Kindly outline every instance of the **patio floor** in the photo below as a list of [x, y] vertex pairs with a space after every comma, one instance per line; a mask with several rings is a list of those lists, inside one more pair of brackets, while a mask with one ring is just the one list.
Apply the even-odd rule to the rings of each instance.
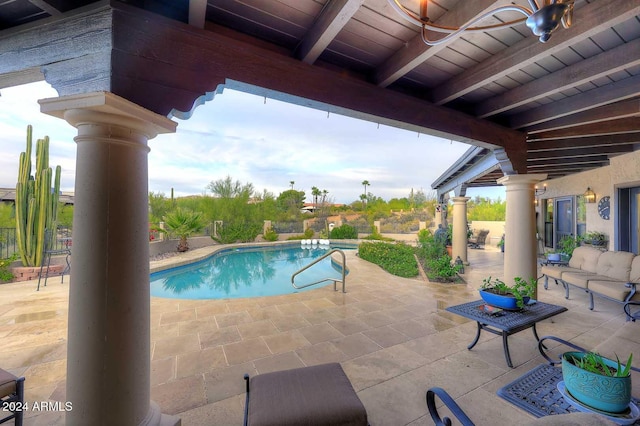
[[[477, 288], [486, 276], [501, 276], [503, 255], [494, 248], [468, 251], [470, 264], [464, 276], [468, 285], [446, 285], [395, 277], [348, 252], [347, 293], [334, 292], [331, 286], [291, 295], [229, 300], [184, 300], [152, 298], [151, 307], [151, 394], [163, 412], [180, 416], [184, 425], [242, 425], [244, 398], [244, 373], [255, 374], [334, 361], [340, 362], [367, 410], [371, 425], [431, 425], [424, 398], [427, 388], [437, 385], [448, 390], [478, 425], [512, 425], [531, 418], [529, 414], [496, 396], [498, 389], [545, 360], [538, 354], [532, 332], [526, 330], [509, 338], [514, 370], [506, 366], [500, 337], [484, 333], [472, 351], [465, 349], [475, 334], [475, 323], [446, 312], [447, 306], [477, 299]], [[50, 279], [46, 288], [35, 291], [37, 281], [0, 285], [0, 367], [26, 377], [26, 400], [31, 403], [38, 401], [65, 401], [68, 281], [63, 284], [57, 279]], [[565, 300], [563, 289], [550, 282], [549, 290], [539, 289], [539, 300], [566, 306], [568, 311], [538, 324], [538, 335], [554, 334], [586, 347], [595, 346], [624, 322], [621, 305], [596, 298], [596, 309], [589, 312], [587, 294], [573, 289], [570, 300]], [[26, 416], [26, 425], [55, 425], [64, 423], [64, 413], [47, 411], [30, 412]], [[181, 261], [179, 256], [152, 263], [152, 267]], [[189, 252], [188, 257], [201, 255], [207, 248]]]

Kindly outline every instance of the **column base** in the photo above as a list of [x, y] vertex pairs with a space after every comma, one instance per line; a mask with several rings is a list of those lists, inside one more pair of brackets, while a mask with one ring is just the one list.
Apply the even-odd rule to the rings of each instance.
[[181, 420], [178, 416], [173, 416], [161, 413], [160, 408], [157, 403], [151, 401], [149, 410], [145, 419], [141, 422], [139, 426], [181, 426]]

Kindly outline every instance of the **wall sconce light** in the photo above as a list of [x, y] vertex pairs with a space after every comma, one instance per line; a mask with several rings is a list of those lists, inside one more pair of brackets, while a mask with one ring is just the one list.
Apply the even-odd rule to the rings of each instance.
[[545, 185], [544, 183], [543, 188], [538, 188], [536, 185], [535, 190], [535, 196], [537, 197], [545, 193], [547, 189], [546, 183]]
[[584, 194], [585, 202], [588, 203], [595, 203], [596, 199], [596, 195], [595, 192], [588, 187]]

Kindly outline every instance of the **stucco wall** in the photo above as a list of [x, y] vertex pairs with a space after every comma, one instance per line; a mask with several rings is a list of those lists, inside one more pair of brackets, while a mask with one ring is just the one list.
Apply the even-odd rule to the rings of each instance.
[[[609, 166], [564, 177], [540, 182], [547, 185], [547, 191], [539, 198], [546, 199], [583, 194], [589, 186], [596, 194], [596, 202], [586, 204], [586, 218], [587, 232], [604, 232], [609, 237], [609, 251], [615, 248], [616, 201], [616, 189], [628, 187], [640, 186], [640, 150], [632, 153], [622, 155], [611, 158]], [[598, 203], [603, 196], [611, 196], [611, 211], [610, 220], [601, 219], [597, 211]], [[540, 213], [538, 220], [539, 229], [543, 229], [542, 221], [544, 217], [538, 205], [537, 209]]]
[[505, 231], [505, 221], [470, 221], [470, 227], [472, 231], [478, 231], [482, 229], [487, 229], [490, 231], [487, 237], [486, 243], [493, 246], [497, 246], [497, 245]]

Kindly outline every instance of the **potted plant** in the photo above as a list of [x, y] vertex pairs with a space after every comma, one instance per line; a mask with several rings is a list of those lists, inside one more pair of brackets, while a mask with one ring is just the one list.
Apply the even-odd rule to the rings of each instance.
[[480, 294], [483, 300], [489, 305], [504, 309], [521, 309], [536, 294], [537, 282], [537, 278], [532, 278], [528, 281], [520, 277], [514, 277], [514, 285], [509, 285], [499, 279], [492, 279], [492, 276], [484, 279], [480, 290]]
[[570, 259], [575, 249], [579, 245], [580, 237], [576, 238], [570, 235], [563, 236], [557, 244], [556, 253], [560, 253], [562, 258], [566, 260]]
[[628, 409], [631, 399], [631, 377], [630, 372], [633, 355], [632, 353], [624, 366], [616, 356], [616, 361], [603, 357], [594, 352], [574, 352], [565, 352], [562, 356], [562, 369], [564, 385], [569, 394], [580, 403], [599, 410], [612, 413], [620, 413]]
[[502, 253], [504, 253], [505, 249], [505, 235], [503, 234], [500, 240], [497, 244], [497, 245], [501, 250]]
[[600, 232], [594, 231], [593, 231], [586, 234], [583, 240], [586, 243], [590, 244], [595, 247], [601, 247], [605, 245], [607, 241], [607, 238], [605, 234]]

